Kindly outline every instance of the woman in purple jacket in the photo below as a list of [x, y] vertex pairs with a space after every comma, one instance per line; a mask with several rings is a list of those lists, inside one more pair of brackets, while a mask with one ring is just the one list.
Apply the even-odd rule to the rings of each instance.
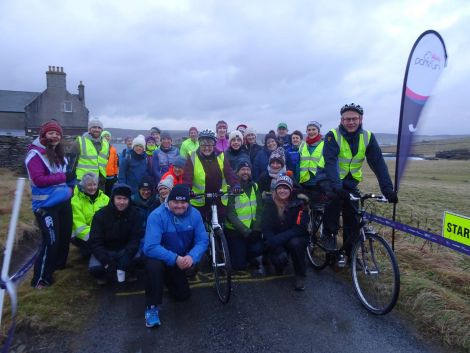
[[32, 208], [43, 237], [43, 242], [35, 264], [33, 277], [31, 285], [39, 289], [53, 284], [53, 274], [55, 270], [65, 268], [69, 250], [69, 243], [72, 231], [72, 212], [70, 200], [72, 195], [72, 188], [75, 177], [75, 171], [67, 171], [67, 162], [64, 156], [64, 151], [61, 141], [63, 135], [61, 126], [54, 120], [46, 123], [40, 128], [39, 135], [29, 147], [26, 157], [25, 162], [29, 177], [32, 193]]

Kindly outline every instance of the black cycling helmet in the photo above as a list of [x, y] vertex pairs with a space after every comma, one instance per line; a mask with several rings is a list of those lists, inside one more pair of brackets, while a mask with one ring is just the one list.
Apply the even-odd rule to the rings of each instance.
[[348, 104], [344, 105], [341, 109], [340, 112], [341, 116], [344, 112], [349, 111], [354, 111], [358, 113], [362, 116], [364, 111], [362, 107], [353, 103], [349, 104], [348, 106]]
[[214, 131], [210, 129], [204, 129], [199, 133], [198, 140], [199, 141], [203, 139], [209, 139], [215, 142], [217, 141], [216, 135]]

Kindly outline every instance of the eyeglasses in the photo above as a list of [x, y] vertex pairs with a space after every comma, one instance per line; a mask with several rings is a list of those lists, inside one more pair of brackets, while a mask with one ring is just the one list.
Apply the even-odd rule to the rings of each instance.
[[342, 121], [349, 122], [355, 122], [359, 121], [360, 118], [358, 117], [353, 117], [349, 118], [342, 118]]

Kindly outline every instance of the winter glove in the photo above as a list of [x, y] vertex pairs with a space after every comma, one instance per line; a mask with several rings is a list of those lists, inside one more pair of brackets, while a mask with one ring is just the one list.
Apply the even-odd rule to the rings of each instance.
[[394, 204], [398, 203], [398, 197], [396, 192], [394, 191], [386, 191], [388, 192], [384, 192], [384, 195], [387, 199], [389, 203], [394, 203]]
[[350, 198], [350, 192], [344, 189], [338, 189], [340, 190], [335, 190], [336, 196], [336, 198], [343, 200], [349, 200]]
[[192, 190], [190, 190], [189, 194], [191, 199], [193, 199], [197, 197], [194, 191]]
[[238, 185], [234, 186], [233, 186], [230, 191], [233, 194], [238, 195], [243, 193], [243, 189]]
[[74, 180], [75, 178], [76, 180], [76, 174], [74, 170], [70, 170], [72, 171], [68, 171], [65, 173], [66, 179], [66, 183], [68, 183]]

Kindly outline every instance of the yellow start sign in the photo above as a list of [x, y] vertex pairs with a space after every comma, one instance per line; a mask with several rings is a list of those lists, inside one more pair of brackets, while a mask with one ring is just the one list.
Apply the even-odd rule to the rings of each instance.
[[470, 246], [470, 218], [445, 211], [443, 221], [443, 236], [448, 239]]

